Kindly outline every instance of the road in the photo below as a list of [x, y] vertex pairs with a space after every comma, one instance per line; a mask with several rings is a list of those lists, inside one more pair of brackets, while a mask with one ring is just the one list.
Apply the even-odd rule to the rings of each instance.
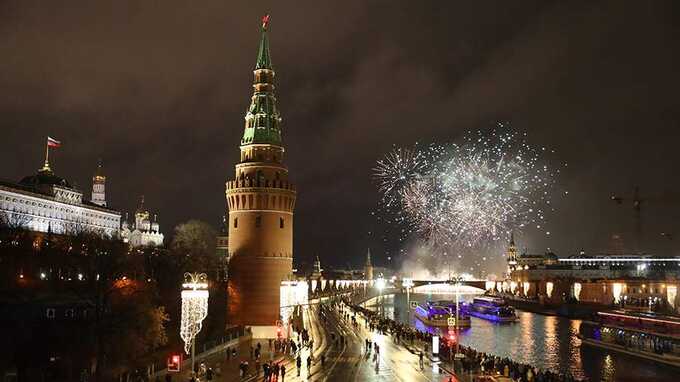
[[[419, 369], [418, 356], [404, 347], [394, 343], [391, 337], [377, 332], [370, 332], [366, 327], [366, 322], [360, 314], [356, 314], [357, 326], [352, 326], [351, 320], [343, 319], [340, 309], [325, 304], [323, 308], [311, 305], [304, 310], [304, 324], [314, 340], [313, 356], [315, 361], [308, 371], [306, 361], [310, 351], [307, 347], [302, 352], [302, 365], [299, 378], [294, 362], [288, 362], [286, 381], [429, 381], [458, 381], [455, 377], [426, 359], [424, 370]], [[367, 337], [379, 345], [380, 353], [377, 362], [373, 361], [374, 352], [366, 353], [364, 341]], [[320, 359], [322, 354], [327, 358], [322, 366]], [[341, 345], [338, 336], [343, 336], [345, 340]], [[350, 313], [349, 309], [345, 308], [343, 312]], [[335, 333], [336, 341], [331, 340]]]
[[[403, 382], [420, 381], [458, 381], [455, 377], [426, 358], [423, 370], [419, 368], [418, 356], [405, 347], [394, 343], [391, 337], [368, 329], [364, 317], [356, 313], [357, 326], [353, 326], [350, 319], [344, 319], [341, 312], [352, 314], [348, 307], [333, 307], [329, 304], [311, 304], [303, 307], [303, 324], [313, 340], [313, 349], [306, 347], [299, 351], [302, 361], [299, 377], [294, 357], [279, 354], [273, 355], [268, 350], [267, 340], [260, 341], [263, 351], [263, 360], [273, 359], [281, 364], [285, 365], [286, 371], [285, 381], [298, 382], [320, 381], [327, 382], [340, 381], [344, 382], [367, 381], [399, 381]], [[239, 347], [237, 358], [226, 359], [223, 353], [216, 354], [203, 361], [209, 366], [222, 371], [212, 379], [220, 382], [235, 381], [262, 381], [263, 375], [261, 370], [256, 374], [254, 368], [255, 362], [248, 356], [250, 348], [256, 346], [256, 340], [242, 343]], [[238, 377], [238, 364], [241, 360], [250, 362], [249, 375], [242, 379]], [[366, 338], [378, 344], [380, 351], [374, 362], [374, 350], [367, 354], [364, 342]], [[179, 375], [173, 375], [172, 381], [189, 381], [189, 370], [185, 370]], [[306, 360], [311, 353], [314, 360], [312, 365], [308, 370]], [[292, 339], [299, 342], [297, 333], [293, 333]], [[325, 361], [322, 366], [321, 355], [325, 355]], [[345, 341], [341, 343], [339, 336], [344, 336]]]

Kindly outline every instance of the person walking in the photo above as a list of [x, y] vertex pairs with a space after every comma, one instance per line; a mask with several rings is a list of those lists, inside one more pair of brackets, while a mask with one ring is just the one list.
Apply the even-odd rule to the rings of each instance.
[[280, 371], [281, 377], [281, 382], [285, 382], [285, 376], [286, 370], [285, 365], [281, 365]]
[[422, 371], [424, 368], [424, 359], [422, 350], [419, 354], [419, 366]]
[[298, 353], [298, 355], [296, 359], [297, 372], [297, 376], [300, 376], [300, 372], [302, 361], [301, 362], [301, 357]]

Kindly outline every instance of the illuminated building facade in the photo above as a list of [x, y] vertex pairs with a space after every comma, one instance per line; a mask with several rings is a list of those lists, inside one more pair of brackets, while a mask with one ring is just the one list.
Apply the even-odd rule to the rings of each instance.
[[[103, 183], [105, 179], [98, 168], [99, 177], [95, 174], [93, 180], [93, 200], [89, 201], [83, 198], [83, 193], [72, 185], [67, 180], [56, 175], [46, 159], [44, 166], [34, 175], [27, 176], [17, 183], [9, 182], [0, 182], [0, 223], [11, 226], [21, 227], [34, 232], [50, 233], [68, 235], [76, 234], [82, 231], [97, 232], [109, 237], [116, 237], [119, 233], [121, 213], [107, 207], [103, 191]], [[100, 193], [94, 191], [102, 189]]]
[[245, 117], [245, 127], [240, 146], [240, 160], [235, 167], [235, 178], [226, 182], [226, 197], [229, 213], [228, 249], [229, 253], [228, 298], [228, 319], [230, 323], [262, 327], [261, 334], [275, 325], [280, 316], [280, 292], [281, 282], [290, 278], [292, 272], [293, 250], [293, 214], [296, 198], [295, 187], [288, 181], [288, 169], [283, 163], [284, 148], [281, 137], [281, 120], [274, 93], [274, 72], [270, 58], [266, 19], [263, 21], [260, 44], [254, 72], [253, 93], [250, 106]]
[[579, 254], [567, 257], [559, 257], [553, 253], [510, 255], [514, 250], [514, 240], [509, 247], [507, 256], [509, 273], [509, 279], [496, 289], [526, 297], [537, 298], [546, 304], [559, 304], [563, 302], [581, 302], [611, 306], [616, 305], [628, 308], [646, 310], [660, 308], [677, 311], [680, 306], [677, 291], [680, 286], [680, 257], [663, 257], [646, 255], [596, 254], [591, 256], [582, 250]]
[[144, 197], [142, 196], [140, 204], [135, 213], [135, 219], [133, 223], [128, 223], [126, 218], [122, 225], [121, 234], [122, 239], [129, 244], [131, 248], [146, 246], [162, 246], [164, 239], [164, 235], [160, 232], [159, 225], [157, 221], [157, 217], [154, 213], [152, 221], [150, 212], [144, 207]]

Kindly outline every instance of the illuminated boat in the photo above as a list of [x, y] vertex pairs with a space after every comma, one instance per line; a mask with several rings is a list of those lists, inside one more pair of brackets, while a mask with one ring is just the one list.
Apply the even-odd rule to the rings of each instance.
[[658, 316], [651, 314], [633, 314], [626, 312], [597, 312], [598, 321], [584, 321], [580, 324], [578, 336], [583, 344], [593, 346], [642, 358], [673, 366], [680, 367], [680, 320], [670, 317]]
[[[418, 304], [415, 310], [415, 314], [418, 319], [427, 325], [440, 327], [455, 326], [456, 312], [456, 304], [449, 301], [441, 301], [435, 302], [429, 301], [425, 304]], [[470, 327], [470, 319], [466, 303], [460, 303], [460, 310], [458, 320], [458, 327]], [[451, 321], [452, 325], [448, 325]]]
[[509, 306], [504, 299], [496, 297], [478, 297], [473, 299], [470, 309], [470, 315], [476, 317], [495, 322], [514, 322], [518, 320], [518, 318], [513, 307]]

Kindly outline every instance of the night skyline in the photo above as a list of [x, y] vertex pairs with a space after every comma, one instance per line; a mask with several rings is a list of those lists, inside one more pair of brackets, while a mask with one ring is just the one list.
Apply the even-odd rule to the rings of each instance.
[[639, 5], [614, 2], [491, 4], [487, 5], [447, 4], [438, 9], [419, 8], [417, 4], [377, 2], [371, 4], [320, 8], [313, 1], [292, 9], [276, 4], [245, 9], [213, 1], [198, 8], [166, 2], [163, 7], [114, 3], [110, 7], [7, 4], [0, 7], [0, 50], [10, 53], [0, 63], [0, 128], [2, 135], [0, 178], [16, 181], [41, 167], [46, 135], [62, 140], [63, 146], [50, 157], [55, 173], [76, 183], [86, 194], [99, 157], [103, 159], [110, 205], [122, 211], [134, 212], [141, 194], [158, 215], [167, 236], [176, 224], [196, 217], [216, 226], [225, 212], [224, 184], [232, 175], [249, 99], [258, 38], [256, 20], [265, 12], [272, 13], [271, 46], [287, 163], [298, 190], [294, 241], [295, 263], [308, 262], [317, 254], [330, 265], [362, 264], [367, 245], [379, 264], [387, 257], [379, 238], [369, 240], [366, 233], [376, 227], [371, 214], [379, 197], [370, 173], [376, 161], [395, 145], [457, 141], [466, 130], [485, 128], [502, 119], [528, 134], [529, 141], [555, 150], [568, 167], [559, 180], [557, 190], [569, 191], [549, 221], [550, 236], [531, 230], [519, 237], [519, 245], [540, 253], [548, 247], [560, 254], [607, 250], [612, 233], [621, 233], [626, 244], [632, 243], [633, 208], [610, 202], [611, 193], [630, 199], [637, 184], [643, 199], [643, 227], [648, 251], [674, 256], [676, 247], [659, 233], [674, 231], [680, 210], [674, 151], [680, 111], [675, 90], [678, 84], [677, 5], [670, 2]]

